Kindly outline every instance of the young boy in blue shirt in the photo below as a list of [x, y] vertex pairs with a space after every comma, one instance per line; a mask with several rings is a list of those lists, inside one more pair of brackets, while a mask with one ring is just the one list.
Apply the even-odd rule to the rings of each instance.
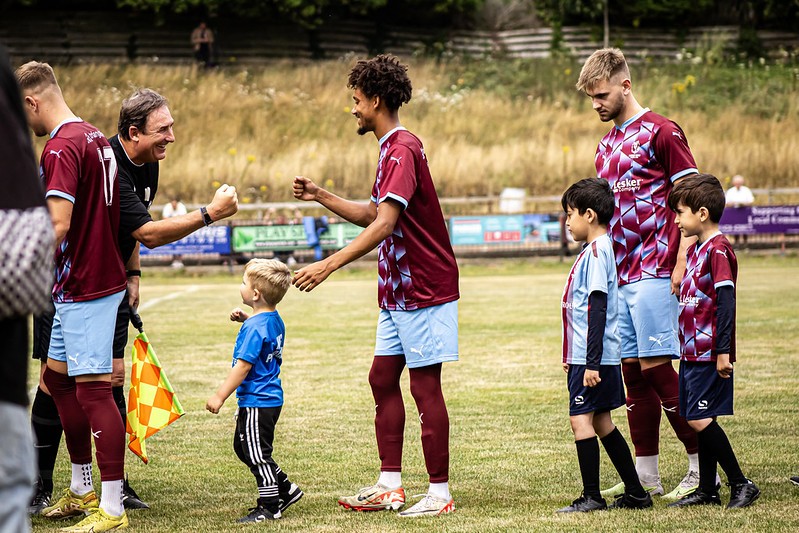
[[735, 331], [735, 299], [738, 265], [732, 246], [718, 228], [725, 205], [725, 194], [717, 178], [707, 173], [687, 177], [676, 185], [668, 200], [669, 206], [676, 214], [675, 221], [683, 236], [699, 238], [687, 250], [686, 271], [680, 286], [679, 334], [681, 349], [679, 377], [679, 410], [698, 435], [699, 487], [695, 492], [670, 505], [676, 507], [703, 505], [721, 505], [716, 478], [716, 464], [720, 465], [726, 474], [732, 491], [727, 509], [750, 506], [760, 495], [760, 489], [743, 474], [727, 435], [717, 422], [717, 416], [733, 415], [733, 365], [736, 360]]
[[297, 485], [292, 483], [272, 458], [274, 431], [283, 403], [283, 392], [279, 376], [285, 336], [285, 326], [276, 309], [291, 284], [291, 270], [278, 260], [252, 259], [246, 265], [240, 290], [243, 303], [253, 309], [251, 316], [238, 307], [231, 312], [230, 320], [243, 323], [236, 340], [231, 371], [217, 391], [207, 402], [206, 409], [216, 415], [235, 389], [238, 402], [234, 448], [238, 458], [249, 467], [258, 485], [257, 506], [237, 522], [258, 522], [280, 518], [283, 511], [302, 497], [303, 493]]
[[559, 509], [560, 513], [583, 512], [606, 509], [607, 504], [599, 492], [599, 450], [597, 434], [625, 485], [625, 492], [617, 497], [611, 508], [645, 508], [653, 506], [651, 498], [640, 483], [627, 442], [612, 422], [610, 411], [626, 404], [621, 372], [621, 348], [617, 332], [618, 310], [618, 283], [612, 242], [608, 234], [607, 226], [614, 212], [614, 197], [607, 180], [588, 178], [573, 184], [562, 196], [562, 206], [567, 215], [566, 225], [575, 240], [587, 243], [575, 261], [568, 278], [562, 299], [563, 339], [563, 369], [567, 372], [570, 401], [569, 413], [576, 446], [583, 486], [583, 494], [569, 506]]

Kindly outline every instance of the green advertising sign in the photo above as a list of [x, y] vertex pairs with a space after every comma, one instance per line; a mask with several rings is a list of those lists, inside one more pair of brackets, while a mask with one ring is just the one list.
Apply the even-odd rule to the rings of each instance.
[[[269, 226], [232, 226], [231, 246], [233, 253], [267, 251], [288, 251], [305, 249], [309, 248], [308, 240], [303, 225], [273, 225]], [[350, 242], [362, 231], [360, 227], [347, 223], [331, 224], [327, 232], [319, 238], [324, 249], [340, 249]]]

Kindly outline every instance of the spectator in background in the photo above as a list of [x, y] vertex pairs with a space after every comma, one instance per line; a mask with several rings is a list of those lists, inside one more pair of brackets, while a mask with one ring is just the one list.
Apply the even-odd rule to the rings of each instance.
[[725, 197], [727, 206], [735, 208], [752, 205], [754, 202], [754, 197], [752, 191], [744, 185], [744, 177], [740, 175], [735, 175], [732, 179], [732, 187], [726, 191]]
[[[29, 400], [27, 391], [28, 369], [27, 359], [28, 341], [28, 316], [22, 312], [7, 310], [8, 282], [19, 285], [18, 295], [29, 313], [34, 301], [45, 303], [52, 285], [50, 253], [53, 245], [53, 230], [50, 221], [22, 106], [20, 93], [5, 50], [0, 45], [0, 135], [4, 141], [0, 145], [0, 158], [3, 162], [3, 178], [0, 182], [0, 227], [21, 230], [22, 235], [4, 235], [0, 247], [3, 262], [14, 259], [25, 259], [21, 267], [0, 277], [0, 333], [4, 345], [0, 362], [0, 461], [0, 502], [0, 531], [30, 532], [30, 523], [27, 517], [27, 505], [32, 494], [35, 475], [35, 459], [27, 408]], [[25, 253], [19, 258], [19, 249], [8, 254], [4, 246], [13, 247], [23, 241], [38, 242], [38, 246], [20, 247], [26, 251], [38, 250], [42, 253], [39, 261]], [[15, 280], [26, 280], [26, 283], [16, 284]], [[36, 280], [45, 281], [37, 285]]]
[[212, 47], [214, 40], [213, 31], [205, 25], [207, 24], [203, 21], [192, 31], [191, 38], [191, 42], [193, 46], [194, 54], [196, 60], [203, 63], [207, 67], [212, 66], [211, 59]]
[[[177, 197], [173, 197], [164, 207], [162, 211], [162, 219], [166, 219], [174, 216], [187, 215], [187, 208]], [[177, 254], [172, 257], [173, 260], [171, 266], [176, 269], [183, 268], [182, 255]]]
[[[737, 208], [749, 206], [754, 203], [754, 196], [750, 188], [744, 185], [744, 177], [741, 175], [736, 175], [731, 179], [732, 187], [726, 191], [725, 197], [726, 207]], [[747, 247], [747, 237], [746, 233], [741, 235], [731, 235], [734, 245], [742, 244], [743, 249]]]

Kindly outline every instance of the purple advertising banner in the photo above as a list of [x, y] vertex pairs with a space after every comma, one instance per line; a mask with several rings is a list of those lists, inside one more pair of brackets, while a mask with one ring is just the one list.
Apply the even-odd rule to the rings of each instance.
[[725, 209], [720, 222], [720, 230], [726, 234], [799, 234], [799, 205], [784, 205], [782, 206], [767, 206], [729, 207]]

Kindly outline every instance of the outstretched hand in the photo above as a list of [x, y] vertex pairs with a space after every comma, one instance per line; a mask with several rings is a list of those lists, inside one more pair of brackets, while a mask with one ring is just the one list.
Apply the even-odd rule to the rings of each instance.
[[313, 263], [295, 272], [291, 283], [301, 291], [309, 292], [324, 281], [332, 272], [327, 268], [327, 264], [325, 260]]
[[316, 200], [320, 188], [311, 180], [302, 176], [295, 176], [293, 184], [293, 195], [297, 200], [310, 201]]

